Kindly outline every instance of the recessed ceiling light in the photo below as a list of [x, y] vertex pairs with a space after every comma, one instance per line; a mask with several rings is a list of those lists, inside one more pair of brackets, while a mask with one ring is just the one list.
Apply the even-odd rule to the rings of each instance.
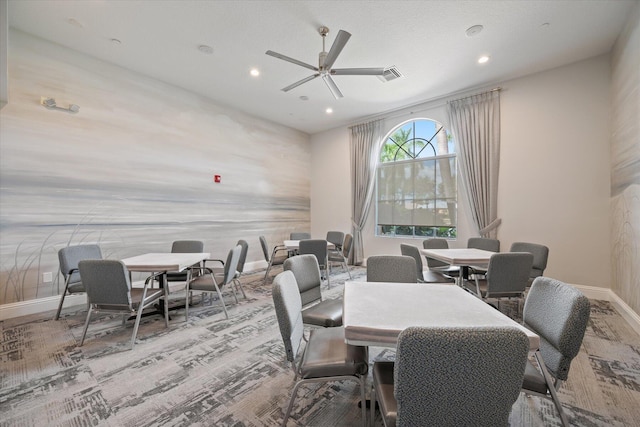
[[478, 61], [479, 64], [483, 64], [488, 62], [490, 58], [489, 56], [484, 55], [479, 58]]
[[466, 30], [466, 33], [467, 37], [473, 37], [478, 35], [483, 30], [483, 26], [481, 25], [474, 25]]
[[326, 114], [331, 114], [333, 113], [333, 109], [330, 107], [325, 110]]
[[260, 71], [256, 68], [252, 68], [250, 71], [250, 75], [254, 77], [256, 77], [260, 75]]
[[202, 44], [204, 45], [199, 45], [198, 48], [199, 51], [205, 54], [212, 54], [213, 52], [213, 48], [210, 46], [206, 45]]

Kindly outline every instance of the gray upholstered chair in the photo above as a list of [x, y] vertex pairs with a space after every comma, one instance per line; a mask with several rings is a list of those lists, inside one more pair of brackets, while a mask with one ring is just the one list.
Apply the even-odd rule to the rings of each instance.
[[402, 255], [410, 256], [416, 260], [418, 282], [423, 283], [451, 283], [455, 281], [454, 279], [438, 271], [424, 270], [421, 255], [418, 248], [412, 245], [402, 244], [400, 246]]
[[[428, 270], [440, 273], [450, 277], [455, 277], [459, 275], [460, 271], [459, 266], [452, 266], [442, 261], [428, 257], [424, 257], [426, 258]], [[440, 238], [431, 238], [423, 240], [423, 249], [449, 249], [448, 242], [446, 239]]]
[[293, 388], [289, 404], [285, 413], [282, 425], [286, 425], [294, 403], [298, 388], [304, 384], [315, 382], [324, 382], [344, 380], [352, 380], [357, 382], [360, 387], [362, 419], [364, 426], [366, 422], [365, 401], [365, 380], [368, 369], [368, 353], [366, 347], [345, 344], [344, 327], [324, 328], [315, 328], [311, 330], [302, 354], [296, 366], [296, 362], [304, 335], [304, 328], [301, 311], [302, 302], [298, 286], [293, 271], [283, 271], [274, 278], [272, 294], [279, 327], [282, 337], [286, 353], [286, 360], [290, 362], [297, 381]]
[[327, 240], [322, 239], [305, 239], [307, 240], [300, 240], [298, 254], [302, 255], [305, 254], [312, 254], [317, 258], [318, 264], [321, 270], [324, 270], [324, 277], [326, 277], [329, 290], [331, 286], [330, 279], [330, 266], [328, 260]]
[[[473, 237], [468, 239], [467, 248], [472, 248], [484, 250], [494, 252], [500, 252], [500, 241], [496, 239], [477, 237]], [[486, 275], [486, 268], [474, 266], [472, 269], [474, 276], [481, 276]]]
[[345, 233], [344, 233], [340, 231], [328, 231], [326, 236], [326, 240], [330, 243], [334, 244], [336, 250], [340, 252], [342, 249], [343, 244], [345, 236]]
[[579, 352], [590, 315], [590, 302], [581, 292], [570, 286], [557, 280], [545, 277], [539, 277], [534, 280], [526, 298], [523, 311], [523, 322], [526, 327], [540, 336], [540, 349], [534, 354], [538, 367], [534, 366], [531, 362], [527, 364], [522, 390], [527, 394], [531, 394], [548, 398], [553, 401], [559, 413], [563, 426], [569, 425], [556, 391], [567, 378], [572, 360]]
[[348, 261], [352, 246], [353, 239], [351, 234], [346, 234], [344, 238], [342, 247], [341, 251], [336, 251], [334, 250], [328, 251], [328, 263], [340, 263], [348, 273], [349, 279], [352, 279], [351, 274], [348, 265]]
[[68, 246], [63, 248], [58, 251], [58, 255], [61, 273], [65, 279], [65, 287], [61, 296], [58, 308], [56, 313], [54, 319], [58, 320], [67, 294], [79, 293], [86, 292], [78, 270], [78, 262], [87, 259], [102, 259], [102, 254], [99, 246], [94, 244], [87, 245], [82, 245]]
[[[221, 290], [226, 286], [230, 286], [237, 304], [238, 302], [237, 295], [232, 283], [235, 278], [238, 262], [242, 249], [242, 245], [237, 245], [229, 251], [222, 273], [217, 275], [213, 269], [206, 267], [206, 259], [204, 267], [195, 267], [200, 270], [202, 274], [196, 275], [187, 284], [187, 299], [190, 300], [192, 291], [199, 291], [211, 293], [215, 292], [220, 300], [226, 317], [228, 319], [228, 314]], [[185, 320], [188, 321], [189, 311], [189, 304], [186, 304]]]
[[288, 256], [288, 251], [284, 245], [277, 245], [273, 247], [272, 251], [269, 251], [269, 247], [266, 240], [265, 236], [259, 236], [259, 239], [265, 260], [267, 263], [267, 267], [264, 278], [265, 284], [271, 269], [274, 265], [282, 265], [284, 261]]
[[311, 234], [307, 232], [291, 232], [290, 235], [290, 240], [300, 240], [311, 239]]
[[464, 281], [464, 287], [482, 299], [494, 299], [515, 298], [522, 299], [527, 286], [533, 260], [533, 255], [525, 252], [510, 252], [506, 253], [497, 253], [491, 256], [485, 277], [483, 280], [480, 275], [474, 275], [474, 279]]
[[395, 362], [376, 362], [373, 367], [373, 385], [371, 397], [371, 421], [373, 425], [375, 407], [374, 403], [377, 399], [385, 426], [506, 426], [512, 406], [519, 396], [529, 349], [529, 340], [523, 331], [515, 327], [462, 327], [440, 328], [409, 327], [399, 335]]
[[[136, 317], [131, 340], [131, 348], [133, 350], [142, 313], [144, 309], [151, 306], [164, 296], [164, 289], [152, 289], [150, 285], [153, 281], [154, 275], [147, 278], [143, 288], [132, 288], [127, 268], [121, 260], [83, 260], [78, 263], [79, 270], [89, 301], [89, 307], [80, 344], [83, 345], [92, 313], [98, 311], [123, 314], [123, 325], [130, 316]], [[165, 307], [164, 314], [166, 327], [168, 327], [168, 311]]]
[[[171, 253], [200, 253], [204, 252], [204, 244], [202, 241], [194, 240], [180, 240], [172, 242]], [[167, 272], [166, 278], [168, 282], [186, 282], [189, 278], [190, 271], [186, 270], [181, 272]], [[183, 290], [184, 288], [180, 287], [182, 288], [177, 290]], [[170, 289], [172, 288], [170, 285]]]
[[[234, 286], [234, 294], [238, 287], [239, 288], [244, 298], [247, 299], [246, 294], [241, 283], [240, 278], [243, 272], [245, 262], [248, 251], [248, 243], [244, 240], [240, 239], [235, 245], [241, 246], [241, 250], [237, 265], [236, 271], [232, 282], [232, 286]], [[225, 276], [224, 263], [220, 260], [215, 260], [222, 264], [222, 267], [217, 267], [212, 269], [217, 281], [224, 281]]]
[[293, 272], [300, 292], [303, 308], [302, 312], [304, 324], [323, 327], [334, 327], [342, 325], [343, 302], [342, 298], [323, 300], [321, 292], [321, 276], [320, 271], [316, 257], [311, 254], [304, 254], [288, 258], [284, 263], [283, 270]]
[[402, 255], [398, 256], [386, 255], [368, 257], [366, 262], [367, 276], [367, 282], [385, 282], [408, 283], [417, 283], [418, 281], [416, 262], [413, 257]]
[[511, 245], [510, 252], [530, 252], [533, 256], [533, 262], [531, 272], [529, 277], [530, 279], [530, 283], [537, 277], [543, 276], [545, 270], [547, 265], [549, 250], [548, 246], [533, 243], [521, 242], [515, 242]]
[[496, 239], [477, 237], [473, 237], [468, 239], [467, 248], [472, 248], [484, 250], [494, 252], [500, 252], [500, 240]]

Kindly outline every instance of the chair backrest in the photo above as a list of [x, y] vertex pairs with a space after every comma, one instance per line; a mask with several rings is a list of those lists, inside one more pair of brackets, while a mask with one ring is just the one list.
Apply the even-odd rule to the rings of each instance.
[[402, 244], [400, 246], [402, 255], [410, 256], [415, 259], [416, 265], [417, 275], [418, 279], [423, 280], [423, 268], [422, 257], [417, 247], [412, 245]]
[[[431, 238], [423, 240], [423, 249], [447, 249], [449, 248], [447, 240], [442, 238]], [[428, 268], [446, 267], [450, 265], [440, 260], [433, 259], [435, 258], [426, 257], [427, 264]]]
[[494, 239], [477, 237], [473, 237], [468, 239], [467, 246], [468, 248], [472, 248], [495, 252], [500, 252], [500, 242], [498, 239]]
[[[102, 259], [102, 254], [99, 246], [94, 244], [90, 244], [86, 245], [81, 245], [69, 246], [62, 248], [58, 251], [58, 256], [61, 271], [66, 281], [70, 271], [78, 268], [79, 261], [89, 259]], [[68, 279], [69, 284], [79, 283], [81, 280], [79, 272], [75, 270]]]
[[192, 240], [180, 240], [172, 242], [171, 253], [200, 253], [204, 252], [204, 244], [202, 241]]
[[237, 245], [241, 246], [241, 250], [237, 265], [236, 271], [242, 274], [248, 251], [248, 243], [244, 240], [240, 239], [242, 240], [238, 240]]
[[323, 268], [327, 266], [327, 241], [323, 239], [309, 239], [305, 240], [300, 240], [298, 254], [312, 254], [316, 256], [319, 265]]
[[265, 260], [268, 263], [270, 261], [270, 257], [269, 248], [265, 237], [261, 235], [260, 237], [259, 235], [259, 239], [263, 253]]
[[539, 277], [534, 280], [526, 298], [523, 311], [523, 321], [525, 325], [541, 337], [540, 351], [547, 368], [555, 378], [563, 381], [567, 379], [572, 359], [578, 354], [588, 322], [590, 313], [590, 301], [581, 292], [569, 285], [557, 280], [545, 277]]
[[543, 275], [547, 265], [549, 250], [548, 246], [533, 243], [521, 242], [515, 242], [511, 245], [510, 252], [530, 252], [533, 256], [533, 263], [530, 278], [535, 278]]
[[353, 236], [350, 234], [346, 234], [344, 239], [342, 251], [343, 255], [346, 259], [348, 259], [350, 255], [353, 242]]
[[413, 257], [401, 255], [400, 256], [383, 255], [379, 256], [372, 256], [367, 258], [366, 266], [367, 270], [367, 282], [386, 282], [409, 283], [417, 283], [418, 279], [416, 265], [415, 261]]
[[304, 328], [302, 316], [302, 305], [300, 295], [294, 274], [290, 271], [283, 271], [274, 278], [272, 288], [272, 294], [279, 327], [286, 352], [286, 356], [287, 360], [293, 363], [300, 347], [304, 332]]
[[229, 251], [226, 261], [224, 265], [224, 280], [223, 285], [229, 284], [234, 278], [237, 270], [238, 263], [242, 249], [242, 245], [237, 245]]
[[286, 271], [290, 271], [294, 274], [300, 294], [303, 306], [321, 300], [321, 274], [317, 258], [312, 254], [303, 254], [287, 258], [284, 262], [283, 269]]
[[311, 234], [307, 232], [291, 232], [290, 235], [290, 240], [300, 240], [311, 239]]
[[100, 306], [108, 306], [121, 310], [132, 309], [130, 292], [131, 286], [128, 270], [123, 262], [118, 260], [80, 260], [78, 266], [89, 303]]
[[512, 406], [520, 394], [529, 347], [529, 342], [525, 333], [515, 327], [436, 328], [410, 327], [399, 334], [395, 363], [394, 390], [398, 405], [397, 424], [406, 426], [479, 425], [506, 426]]
[[326, 236], [326, 240], [331, 243], [335, 245], [336, 249], [341, 250], [343, 245], [345, 235], [343, 232], [337, 231], [328, 231]]
[[497, 253], [491, 256], [487, 270], [486, 276], [487, 284], [487, 297], [496, 296], [518, 296], [523, 294], [529, 282], [529, 276], [533, 259], [533, 255], [525, 252], [506, 252], [504, 253]]

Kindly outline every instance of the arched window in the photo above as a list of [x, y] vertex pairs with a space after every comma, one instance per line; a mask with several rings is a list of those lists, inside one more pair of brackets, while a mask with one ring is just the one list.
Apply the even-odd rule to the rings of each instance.
[[379, 166], [377, 172], [377, 227], [376, 235], [383, 236], [456, 237], [457, 221], [457, 169], [455, 149], [452, 136], [440, 123], [429, 119], [407, 121], [391, 131], [381, 149]]

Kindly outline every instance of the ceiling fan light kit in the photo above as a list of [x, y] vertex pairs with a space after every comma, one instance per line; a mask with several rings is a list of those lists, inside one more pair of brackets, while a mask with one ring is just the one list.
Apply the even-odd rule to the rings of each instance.
[[320, 76], [334, 97], [338, 99], [344, 96], [332, 78], [333, 75], [362, 75], [377, 76], [380, 80], [384, 82], [393, 80], [402, 76], [395, 66], [390, 67], [366, 68], [350, 68], [336, 69], [332, 68], [334, 63], [351, 36], [351, 34], [343, 30], [339, 31], [329, 51], [325, 52], [325, 40], [326, 36], [329, 32], [329, 28], [325, 26], [321, 26], [318, 31], [322, 38], [322, 50], [319, 55], [319, 59], [317, 67], [287, 56], [270, 50], [265, 53], [268, 55], [307, 68], [315, 72], [314, 74], [283, 88], [282, 91], [287, 92]]

